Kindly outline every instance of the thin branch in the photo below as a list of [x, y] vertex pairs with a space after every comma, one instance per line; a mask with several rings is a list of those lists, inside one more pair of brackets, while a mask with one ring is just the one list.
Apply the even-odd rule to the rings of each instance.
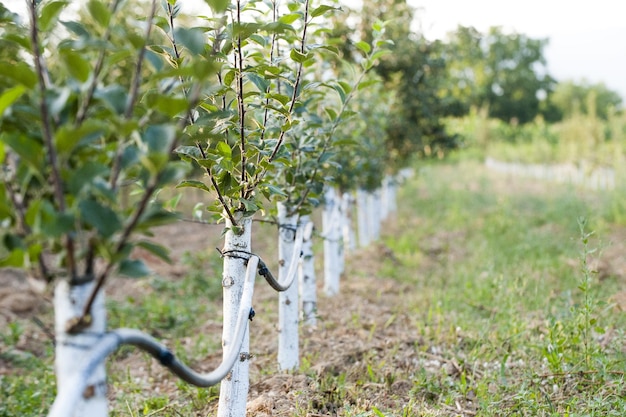
[[[21, 198], [14, 189], [11, 181], [6, 181], [6, 186], [5, 188], [12, 204], [16, 211], [17, 228], [23, 233], [27, 234], [31, 234], [31, 229], [28, 225], [26, 219], [26, 209]], [[38, 254], [38, 258], [39, 271], [41, 275], [47, 282], [51, 281], [52, 277], [46, 264], [42, 254]]]
[[[94, 69], [93, 76], [88, 89], [87, 93], [82, 100], [76, 116], [75, 125], [78, 126], [82, 124], [86, 116], [88, 108], [90, 104], [96, 89], [99, 76], [103, 68], [106, 51], [106, 47], [103, 47], [100, 51]], [[108, 43], [112, 34], [111, 26], [108, 26], [103, 37], [104, 43]], [[110, 11], [112, 15], [115, 13], [120, 2], [120, 0], [114, 0], [111, 6]]]
[[[239, 125], [240, 135], [241, 168], [241, 181], [242, 185], [246, 183], [247, 177], [246, 167], [247, 159], [245, 153], [246, 152], [245, 131], [245, 118], [246, 112], [244, 103], [243, 60], [241, 30], [240, 28], [237, 41], [235, 65], [238, 70], [237, 81], [237, 91], [238, 109], [240, 121]], [[241, 1], [237, 0], [237, 24], [241, 26]], [[243, 199], [245, 197], [245, 187], [242, 187], [241, 194]]]
[[[303, 63], [299, 63], [297, 69], [290, 105], [288, 111], [288, 116], [285, 116], [286, 119], [291, 116], [295, 107], [295, 104], [299, 94], [299, 87], [301, 82], [303, 69]], [[300, 53], [304, 55], [306, 48], [306, 39], [309, 22], [309, 0], [306, 0], [305, 7], [303, 29], [300, 48]], [[268, 160], [270, 164], [276, 157], [284, 141], [286, 131], [281, 129], [277, 142], [272, 151]], [[247, 189], [246, 196], [249, 196], [262, 180], [267, 173], [267, 169], [265, 169], [257, 174], [252, 182]]]
[[[296, 100], [298, 96], [300, 82], [301, 82], [303, 67], [303, 62], [299, 63], [296, 78], [294, 84], [291, 102], [288, 112], [290, 116], [295, 106]], [[301, 41], [301, 45], [300, 52], [303, 56], [305, 53], [306, 38], [309, 21], [308, 22], [309, 10], [309, 0], [306, 0], [305, 5], [304, 18], [303, 31]], [[278, 141], [271, 155], [270, 154], [269, 162], [272, 162], [276, 156], [281, 145], [284, 140], [285, 132], [281, 131]]]
[[[139, 88], [142, 78], [141, 73], [146, 52], [146, 45], [150, 38], [154, 16], [156, 12], [156, 0], [152, 0], [151, 10], [146, 21], [146, 28], [144, 36], [144, 42], [140, 50], [133, 75], [133, 79], [129, 96], [127, 100], [124, 117], [127, 121], [132, 117], [135, 104], [138, 98]], [[121, 169], [121, 160], [124, 148], [123, 146], [119, 146], [116, 153], [111, 172], [110, 184], [113, 189], [117, 189], [117, 183]]]
[[[119, 239], [112, 257], [110, 258], [115, 259], [118, 254], [123, 251], [131, 235], [145, 211], [152, 197], [158, 188], [162, 176], [165, 171], [161, 171], [155, 176], [147, 187], [141, 200], [137, 205], [137, 209], [125, 227]], [[82, 313], [80, 317], [69, 321], [66, 329], [68, 333], [75, 333], [80, 331], [89, 324], [91, 308], [96, 297], [110, 273], [116, 262], [110, 259], [99, 275], [86, 303], [83, 307]], [[198, 101], [200, 89], [198, 84], [192, 91], [188, 114], [193, 109]], [[188, 124], [190, 118], [181, 118], [176, 129], [181, 132]], [[178, 140], [174, 139], [166, 153], [172, 154], [178, 145]]]
[[[237, 226], [237, 223], [229, 207], [223, 197], [221, 193], [215, 178], [212, 172], [209, 167], [205, 167], [205, 170], [208, 175], [212, 185], [216, 191], [217, 195], [219, 201], [229, 218], [233, 226]], [[204, 150], [199, 142], [197, 142], [196, 145], [202, 155], [203, 159], [207, 159]]]
[[[46, 152], [52, 173], [52, 180], [55, 197], [60, 213], [65, 212], [66, 208], [63, 186], [60, 174], [55, 146], [53, 140], [53, 129], [50, 120], [50, 114], [46, 98], [48, 88], [47, 71], [44, 64], [38, 36], [38, 29], [36, 7], [36, 0], [31, 0], [26, 2], [29, 10], [30, 20], [30, 32], [33, 56], [38, 79], [38, 83], [41, 96], [40, 105], [40, 111], [44, 144], [46, 148]], [[67, 233], [65, 244], [67, 255], [67, 266], [70, 279], [74, 279], [76, 272], [74, 241], [71, 236]]]

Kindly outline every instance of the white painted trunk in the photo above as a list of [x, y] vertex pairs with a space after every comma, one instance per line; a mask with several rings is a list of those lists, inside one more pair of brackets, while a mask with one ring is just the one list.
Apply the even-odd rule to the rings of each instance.
[[376, 241], [379, 239], [380, 235], [381, 219], [380, 215], [381, 213], [380, 208], [381, 204], [380, 193], [380, 189], [374, 191], [367, 194], [368, 229], [371, 241]]
[[313, 224], [308, 216], [301, 217], [301, 225], [304, 229], [304, 237], [302, 251], [302, 256], [300, 261], [299, 272], [300, 294], [302, 309], [302, 321], [305, 326], [316, 326], [317, 307], [316, 280], [314, 264], [313, 239]]
[[[80, 333], [72, 335], [65, 332], [68, 320], [78, 317], [82, 314], [83, 307], [93, 287], [93, 282], [72, 286], [64, 280], [58, 283], [55, 290], [54, 303], [55, 313], [56, 353], [55, 362], [57, 381], [57, 387], [59, 391], [76, 389], [71, 382], [77, 368], [91, 347], [98, 343], [99, 338], [104, 334], [106, 327], [106, 313], [102, 291], [98, 294], [93, 303], [91, 313], [92, 321], [90, 325]], [[88, 416], [93, 417], [106, 417], [108, 413], [106, 371], [104, 363], [101, 363], [87, 382], [87, 387], [84, 392], [80, 394], [80, 399], [68, 417]]]
[[388, 186], [389, 180], [389, 176], [385, 176], [383, 179], [380, 191], [380, 218], [382, 222], [387, 219], [389, 215], [390, 210], [389, 209], [389, 195], [388, 197], [389, 191]]
[[383, 180], [382, 187], [381, 216], [382, 220], [386, 220], [389, 216], [397, 211], [396, 194], [396, 182], [394, 178], [390, 175], [386, 175]]
[[393, 214], [397, 212], [397, 180], [391, 176], [387, 176], [386, 188], [387, 192], [386, 191], [387, 201], [387, 210], [388, 214]]
[[340, 256], [341, 235], [339, 224], [339, 208], [335, 190], [328, 186], [325, 191], [325, 202], [323, 210], [324, 261], [324, 290], [327, 295], [332, 296], [339, 293], [339, 283], [341, 271]]
[[[246, 261], [251, 251], [251, 217], [236, 217], [241, 234], [233, 234], [231, 222], [226, 222], [227, 231], [225, 235], [223, 270], [223, 334], [222, 339], [223, 357], [226, 358], [228, 351], [240, 347], [233, 345], [239, 307], [241, 300], [246, 274]], [[240, 349], [240, 359], [236, 361], [230, 373], [222, 381], [220, 387], [220, 394], [217, 417], [240, 417], [245, 416], [247, 399], [249, 387], [249, 334], [247, 330]]]
[[371, 243], [371, 238], [368, 219], [369, 219], [368, 208], [368, 202], [367, 193], [364, 189], [358, 188], [356, 194], [357, 216], [358, 238], [359, 246], [362, 248], [366, 247]]
[[[299, 319], [298, 280], [294, 280], [292, 284], [287, 290], [279, 293], [279, 317], [278, 364], [280, 370], [296, 370], [299, 365], [299, 336], [298, 331]], [[284, 204], [278, 203], [279, 238], [278, 247], [279, 258], [278, 277], [279, 282], [283, 282], [289, 279], [287, 276], [291, 270], [296, 271], [291, 266], [291, 262], [299, 262], [299, 257], [293, 259], [296, 233], [298, 225], [298, 215], [288, 216], [287, 209]]]
[[356, 238], [354, 230], [352, 223], [353, 216], [352, 215], [353, 211], [354, 199], [351, 193], [345, 192], [342, 197], [342, 204], [343, 222], [342, 229], [343, 247], [344, 253], [348, 253], [354, 251], [356, 248]]

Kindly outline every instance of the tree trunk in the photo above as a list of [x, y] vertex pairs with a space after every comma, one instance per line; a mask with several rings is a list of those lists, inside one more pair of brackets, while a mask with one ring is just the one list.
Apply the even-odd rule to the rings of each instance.
[[380, 188], [374, 191], [367, 194], [367, 202], [368, 224], [368, 230], [371, 241], [377, 241], [380, 236], [380, 229], [381, 225], [380, 210], [381, 203], [380, 194]]
[[339, 281], [341, 272], [340, 257], [340, 247], [341, 243], [340, 224], [338, 216], [338, 203], [335, 190], [331, 187], [327, 187], [325, 193], [325, 204], [323, 210], [324, 261], [324, 290], [327, 295], [332, 296], [339, 293]]
[[220, 394], [217, 417], [245, 417], [247, 397], [249, 388], [249, 332], [247, 331], [241, 346], [233, 346], [233, 340], [246, 272], [246, 264], [251, 251], [251, 227], [252, 221], [251, 217], [243, 217], [236, 212], [236, 218], [238, 225], [239, 233], [234, 233], [232, 225], [228, 220], [226, 223], [227, 231], [225, 235], [223, 254], [224, 258], [223, 265], [223, 331], [222, 342], [223, 354], [225, 358], [229, 349], [240, 349], [240, 359], [236, 362], [228, 376], [222, 380], [220, 387]]
[[313, 225], [308, 215], [301, 218], [301, 225], [304, 229], [304, 237], [299, 270], [300, 296], [302, 303], [302, 320], [305, 326], [316, 326], [317, 305], [316, 286], [316, 280], [314, 264], [314, 257], [312, 237], [313, 233]]
[[[280, 370], [293, 370], [299, 367], [299, 338], [298, 329], [299, 321], [298, 280], [294, 280], [290, 287], [286, 290], [279, 293], [279, 317], [278, 364]], [[298, 225], [298, 215], [287, 216], [287, 206], [278, 202], [278, 213], [279, 233], [278, 252], [279, 256], [278, 279], [280, 283], [288, 280], [287, 274], [292, 270], [296, 273], [291, 266], [291, 262], [299, 262], [300, 257], [294, 258], [294, 248], [296, 232]]]
[[356, 193], [357, 215], [358, 237], [359, 246], [362, 248], [366, 247], [371, 243], [371, 238], [368, 219], [369, 219], [369, 214], [367, 193], [364, 189], [358, 188]]
[[[81, 316], [83, 307], [93, 287], [93, 282], [77, 285], [71, 285], [64, 279], [57, 284], [54, 299], [55, 315], [56, 351], [55, 362], [58, 391], [76, 389], [68, 383], [72, 378], [77, 365], [82, 359], [92, 346], [96, 345], [106, 329], [106, 313], [102, 291], [97, 295], [92, 306], [91, 315], [91, 324], [78, 334], [68, 334], [65, 329], [69, 320]], [[82, 394], [70, 417], [80, 417], [84, 416], [97, 417], [106, 417], [108, 413], [106, 370], [103, 362], [88, 381], [87, 388]]]
[[354, 199], [351, 193], [345, 192], [342, 197], [342, 202], [343, 224], [342, 229], [343, 245], [344, 255], [355, 250], [356, 248], [356, 239], [352, 223], [353, 215], [352, 216], [353, 211]]

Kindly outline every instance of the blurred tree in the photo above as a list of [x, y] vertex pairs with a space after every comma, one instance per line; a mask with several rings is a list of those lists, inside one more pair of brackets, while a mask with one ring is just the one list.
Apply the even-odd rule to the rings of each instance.
[[547, 39], [534, 39], [522, 34], [505, 34], [500, 27], [492, 27], [485, 36], [471, 27], [459, 26], [456, 31], [449, 34], [447, 41], [447, 47], [443, 55], [448, 65], [449, 86], [445, 87], [442, 95], [449, 97], [447, 104], [447, 111], [454, 115], [466, 114], [471, 106], [489, 108], [489, 115], [506, 121], [524, 123], [532, 120], [539, 114], [541, 101], [549, 96], [556, 81], [547, 73], [546, 62], [543, 51], [547, 43]]
[[405, 0], [364, 0], [361, 14], [360, 31], [362, 39], [368, 39], [368, 34], [365, 28], [371, 27], [374, 21], [386, 21], [385, 31], [386, 38], [394, 43], [390, 48], [392, 52], [375, 68], [385, 84], [386, 90], [395, 92], [395, 99], [391, 106], [385, 142], [388, 156], [394, 166], [401, 167], [406, 159], [417, 153], [428, 156], [436, 150], [442, 151], [456, 146], [455, 139], [447, 134], [441, 121], [445, 108], [439, 92], [446, 81], [445, 61], [442, 56], [442, 45], [439, 41], [431, 42], [411, 30], [414, 11]]
[[596, 116], [606, 120], [612, 108], [615, 109], [620, 107], [622, 103], [622, 97], [616, 92], [611, 90], [603, 83], [590, 84], [586, 79], [578, 83], [570, 80], [558, 83], [555, 89], [551, 99], [555, 106], [565, 118], [571, 117], [579, 113], [592, 116]]

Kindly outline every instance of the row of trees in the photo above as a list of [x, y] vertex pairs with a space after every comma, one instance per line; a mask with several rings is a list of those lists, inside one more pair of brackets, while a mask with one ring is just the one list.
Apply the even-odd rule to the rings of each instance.
[[[210, 220], [225, 223], [223, 258], [224, 329], [222, 336], [224, 360], [234, 364], [221, 384], [219, 416], [244, 414], [249, 356], [246, 322], [251, 312], [246, 310], [252, 296], [251, 281], [258, 270], [276, 290], [285, 292], [280, 305], [298, 305], [290, 286], [300, 250], [292, 246], [306, 224], [299, 220], [322, 202], [324, 186], [335, 184], [344, 190], [378, 187], [389, 168], [383, 136], [361, 140], [367, 129], [363, 118], [352, 117], [357, 110], [371, 117], [378, 132], [385, 132], [388, 106], [371, 106], [379, 79], [371, 71], [386, 52], [382, 22], [373, 22], [368, 40], [354, 39], [350, 60], [345, 60], [323, 21], [339, 9], [306, 1], [207, 1], [210, 16], [189, 21], [181, 17], [176, 0], [139, 2], [89, 0], [76, 18], [63, 13], [68, 1], [53, 0], [39, 4], [28, 1], [28, 24], [2, 6], [0, 85], [0, 157], [3, 167], [0, 189], [0, 221], [3, 225], [0, 265], [28, 268], [55, 285], [56, 363], [60, 400], [53, 409], [53, 415], [106, 415], [105, 365], [93, 360], [77, 372], [78, 358], [97, 357], [123, 342], [148, 348], [165, 366], [180, 368], [170, 352], [135, 332], [107, 330], [103, 298], [105, 283], [119, 275], [139, 277], [150, 271], [133, 253], [138, 246], [169, 262], [166, 246], [150, 238], [152, 227], [178, 220], [180, 214], [158, 196], [164, 187], [192, 187], [205, 191]], [[260, 212], [276, 213], [282, 239], [293, 248], [279, 251], [281, 269], [276, 280], [252, 249], [251, 219]], [[216, 382], [213, 374], [190, 377], [202, 386]], [[77, 386], [86, 385], [88, 392], [74, 408]], [[280, 334], [288, 334], [287, 325], [298, 322], [288, 312]], [[288, 356], [283, 369], [297, 367], [297, 351], [295, 361]], [[414, 151], [410, 143], [392, 154]], [[371, 154], [382, 155], [375, 165], [368, 160]], [[278, 344], [293, 346], [293, 339]]]

